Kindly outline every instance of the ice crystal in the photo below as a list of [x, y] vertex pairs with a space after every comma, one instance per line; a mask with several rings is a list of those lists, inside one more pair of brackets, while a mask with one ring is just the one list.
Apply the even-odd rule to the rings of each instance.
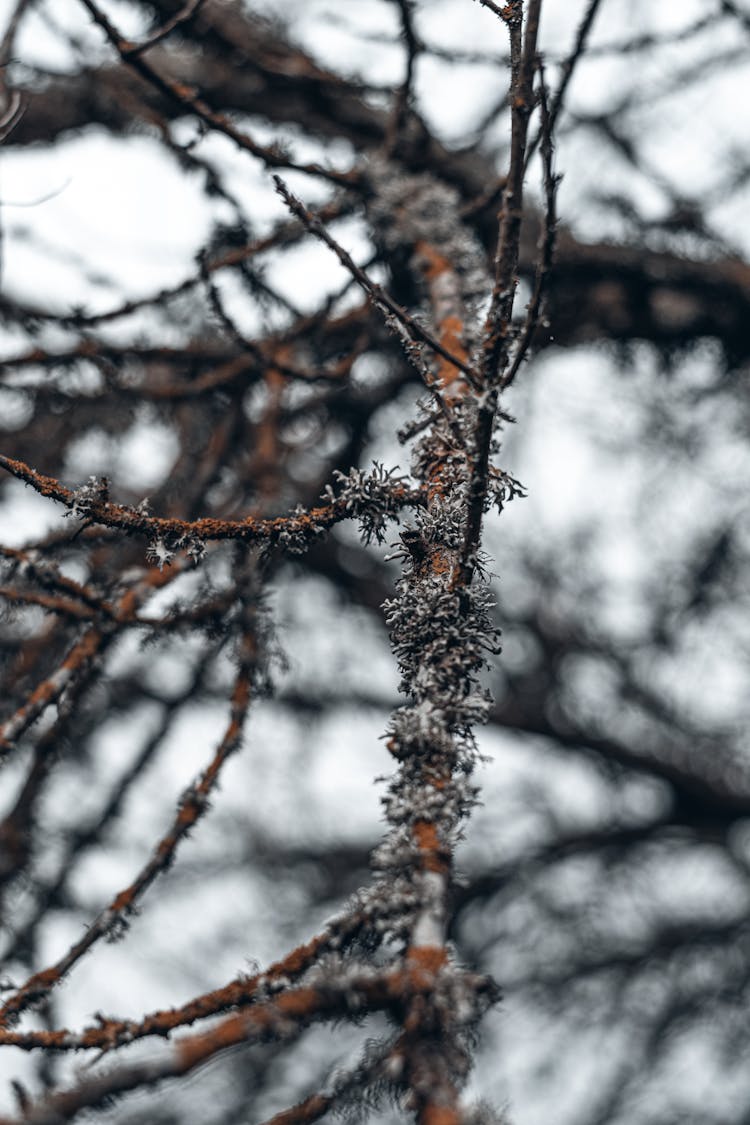
[[191, 559], [196, 566], [200, 563], [204, 556], [206, 549], [206, 545], [205, 541], [195, 536], [189, 535], [183, 538], [180, 545]]
[[94, 476], [90, 476], [87, 482], [72, 492], [70, 507], [65, 516], [71, 516], [86, 520], [90, 519], [95, 508], [108, 502], [109, 488], [109, 482], [107, 477], [98, 478]]
[[158, 566], [160, 570], [163, 570], [164, 566], [169, 564], [172, 560], [174, 556], [174, 551], [168, 546], [163, 537], [159, 536], [154, 539], [150, 542], [147, 552], [147, 558]]
[[154, 537], [150, 542], [147, 552], [147, 558], [158, 566], [161, 570], [172, 561], [178, 551], [184, 551], [197, 567], [206, 552], [206, 542], [191, 533], [179, 534], [163, 533]]

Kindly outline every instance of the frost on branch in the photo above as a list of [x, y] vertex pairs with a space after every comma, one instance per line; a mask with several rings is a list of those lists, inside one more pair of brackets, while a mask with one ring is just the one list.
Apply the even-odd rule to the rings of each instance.
[[[368, 167], [368, 176], [374, 191], [369, 213], [376, 234], [391, 256], [402, 254], [411, 258], [410, 264], [418, 275], [420, 271], [419, 255], [421, 245], [439, 247], [441, 253], [451, 264], [450, 276], [446, 273], [443, 283], [446, 290], [443, 295], [446, 309], [459, 301], [464, 308], [467, 351], [478, 341], [478, 331], [481, 324], [480, 310], [489, 293], [491, 285], [487, 272], [486, 257], [478, 241], [461, 221], [462, 201], [457, 191], [428, 173], [410, 174], [401, 171], [392, 161], [372, 159]], [[432, 309], [430, 319], [434, 322], [442, 321], [444, 310], [438, 307]]]
[[[478, 789], [471, 784], [467, 776], [460, 775], [438, 787], [423, 782], [424, 762], [403, 760], [401, 770], [391, 781], [387, 792], [382, 801], [391, 830], [371, 856], [373, 869], [386, 880], [402, 879], [405, 885], [414, 887], [414, 871], [419, 868], [420, 852], [413, 829], [419, 821], [429, 821], [436, 825], [440, 842], [447, 851], [451, 850], [461, 838], [461, 824], [478, 801]], [[465, 767], [468, 772], [474, 764], [466, 754]], [[390, 925], [389, 936], [397, 939], [396, 926]], [[425, 906], [421, 900], [416, 905]]]
[[[478, 445], [479, 420], [486, 403], [471, 377], [457, 374], [461, 357], [470, 356], [481, 335], [481, 309], [490, 287], [483, 251], [462, 224], [456, 191], [427, 174], [405, 175], [397, 166], [373, 163], [369, 170], [375, 197], [369, 208], [379, 238], [423, 286], [428, 331], [459, 359], [458, 366], [436, 359], [427, 384], [438, 391], [437, 400], [419, 406], [421, 418], [403, 430], [403, 441], [419, 436], [412, 453], [411, 472], [423, 484], [426, 500], [389, 557], [404, 564], [395, 595], [383, 607], [401, 677], [399, 689], [408, 700], [394, 712], [387, 733], [387, 747], [400, 764], [383, 801], [390, 831], [372, 859], [381, 877], [406, 881], [417, 899], [416, 920], [407, 942], [430, 945], [441, 944], [452, 854], [463, 824], [478, 795], [470, 779], [477, 755], [472, 728], [486, 720], [490, 701], [479, 679], [490, 654], [498, 651], [498, 633], [490, 616], [493, 605], [476, 541], [468, 539], [472, 505], [485, 507], [486, 476], [477, 476], [488, 452]], [[510, 486], [503, 476], [504, 498]]]
[[322, 534], [324, 530], [322, 526], [310, 520], [305, 510], [301, 505], [297, 505], [294, 510], [290, 519], [286, 520], [277, 535], [277, 541], [280, 547], [290, 554], [296, 555], [303, 554], [308, 548], [313, 537]]
[[375, 867], [381, 874], [406, 878], [419, 868], [419, 844], [414, 830], [419, 821], [434, 824], [440, 846], [450, 852], [460, 837], [460, 827], [478, 797], [469, 779], [477, 757], [472, 728], [486, 721], [490, 701], [479, 680], [490, 654], [498, 651], [498, 632], [491, 619], [493, 599], [481, 573], [476, 572], [470, 585], [454, 583], [454, 570], [447, 563], [461, 545], [464, 528], [463, 485], [446, 495], [435, 495], [428, 508], [417, 513], [416, 526], [403, 532], [396, 556], [403, 560], [404, 571], [396, 586], [396, 596], [383, 605], [401, 675], [400, 689], [410, 700], [394, 712], [387, 733], [387, 747], [400, 764], [399, 772], [391, 781], [383, 803], [391, 830], [372, 858]]
[[73, 491], [69, 511], [64, 515], [71, 516], [84, 520], [90, 519], [93, 509], [102, 504], [107, 504], [109, 497], [109, 481], [107, 477], [98, 478], [92, 475], [85, 484]]
[[440, 575], [428, 573], [417, 579], [402, 579], [398, 585], [398, 597], [385, 603], [386, 620], [391, 631], [393, 648], [403, 677], [400, 687], [418, 702], [429, 702], [451, 714], [453, 723], [467, 725], [462, 709], [465, 700], [474, 698], [477, 688], [477, 673], [485, 665], [488, 652], [496, 652], [496, 634], [489, 615], [492, 599], [485, 585], [477, 583], [466, 589], [451, 589]]
[[400, 509], [400, 504], [394, 493], [394, 486], [404, 484], [405, 477], [395, 475], [396, 469], [386, 469], [380, 462], [373, 462], [373, 468], [368, 472], [354, 467], [347, 475], [338, 470], [333, 473], [339, 487], [337, 492], [328, 484], [322, 497], [330, 503], [344, 501], [348, 512], [359, 517], [360, 529], [363, 541], [368, 545], [374, 539], [379, 543], [383, 542], [387, 519], [397, 519]]

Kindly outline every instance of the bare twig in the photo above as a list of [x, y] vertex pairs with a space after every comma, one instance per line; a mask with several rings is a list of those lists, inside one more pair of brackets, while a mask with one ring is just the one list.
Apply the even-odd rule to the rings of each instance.
[[209, 798], [217, 783], [220, 772], [227, 759], [239, 748], [245, 719], [250, 702], [252, 684], [257, 662], [257, 639], [252, 632], [247, 632], [243, 641], [239, 672], [232, 693], [229, 722], [224, 735], [210, 763], [198, 780], [182, 794], [176, 815], [168, 831], [157, 844], [151, 858], [128, 887], [115, 896], [107, 908], [90, 924], [85, 933], [55, 964], [34, 974], [4, 1002], [0, 1009], [0, 1024], [12, 1021], [31, 1004], [35, 1004], [56, 986], [97, 940], [127, 929], [128, 919], [139, 899], [157, 877], [171, 865], [177, 847], [209, 808]]
[[187, 0], [184, 6], [145, 40], [138, 44], [131, 45], [122, 49], [123, 56], [132, 57], [143, 53], [164, 40], [177, 28], [191, 19], [198, 11], [205, 0]]
[[553, 171], [552, 123], [548, 107], [543, 65], [539, 59], [539, 98], [541, 122], [540, 129], [545, 207], [532, 295], [523, 327], [510, 364], [501, 381], [502, 390], [511, 385], [532, 343], [540, 322], [543, 301], [554, 257], [557, 221], [556, 204], [556, 194], [559, 181]]
[[318, 217], [311, 212], [289, 190], [280, 177], [273, 176], [277, 190], [289, 208], [300, 220], [312, 234], [329, 247], [375, 305], [383, 314], [388, 322], [395, 322], [396, 328], [405, 338], [407, 345], [425, 344], [454, 367], [460, 370], [471, 384], [477, 386], [475, 374], [468, 363], [441, 345], [434, 335], [424, 328], [377, 283], [368, 277], [364, 270], [358, 267], [346, 250], [332, 237]]
[[339, 185], [351, 188], [357, 186], [358, 178], [355, 173], [340, 173], [317, 164], [296, 162], [286, 155], [277, 147], [263, 146], [253, 140], [247, 133], [240, 130], [224, 115], [214, 111], [194, 90], [161, 74], [146, 60], [139, 55], [135, 46], [121, 36], [113, 24], [93, 0], [81, 0], [98, 26], [102, 28], [111, 44], [116, 48], [122, 59], [148, 82], [166, 96], [230, 139], [241, 149], [260, 159], [268, 168], [279, 167], [293, 169], [321, 177]]

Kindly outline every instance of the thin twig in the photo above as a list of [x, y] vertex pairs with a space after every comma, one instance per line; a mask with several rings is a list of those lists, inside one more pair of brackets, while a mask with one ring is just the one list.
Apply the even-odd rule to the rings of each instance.
[[[225, 520], [206, 517], [194, 520], [150, 516], [142, 510], [116, 504], [108, 500], [86, 496], [86, 524], [100, 524], [109, 528], [116, 528], [133, 535], [144, 535], [162, 541], [171, 557], [173, 543], [175, 550], [190, 540], [232, 540], [248, 543], [282, 544], [289, 535], [298, 536], [301, 541], [313, 540], [321, 531], [357, 514], [350, 501], [336, 499], [330, 503], [306, 510], [296, 510], [289, 516], [261, 519], [248, 516], [240, 520]], [[79, 494], [63, 485], [55, 478], [38, 473], [23, 462], [0, 455], [0, 467], [31, 486], [40, 494], [64, 504], [70, 510], [76, 510]], [[395, 505], [422, 504], [423, 494], [395, 483], [392, 487], [392, 500]]]
[[417, 59], [422, 46], [414, 25], [414, 0], [394, 0], [400, 15], [402, 37], [406, 50], [406, 68], [403, 82], [396, 92], [391, 118], [386, 131], [385, 151], [389, 154], [393, 152], [400, 136], [406, 124], [409, 107], [411, 100]]
[[34, 974], [6, 1000], [0, 1009], [0, 1024], [13, 1020], [32, 1003], [36, 1003], [52, 989], [100, 938], [110, 936], [127, 927], [128, 917], [133, 911], [137, 902], [158, 876], [171, 865], [178, 846], [208, 809], [210, 796], [217, 784], [220, 772], [226, 761], [240, 746], [245, 719], [250, 702], [257, 655], [257, 640], [249, 630], [244, 637], [240, 666], [232, 694], [229, 723], [211, 761], [201, 776], [181, 796], [176, 815], [169, 829], [157, 844], [150, 859], [131, 883], [114, 897], [109, 905], [88, 927], [85, 933], [57, 963]]
[[289, 208], [300, 220], [311, 233], [331, 249], [374, 304], [386, 317], [387, 321], [394, 320], [402, 330], [408, 344], [423, 343], [462, 372], [471, 385], [479, 389], [476, 374], [466, 362], [443, 347], [433, 334], [424, 328], [377, 283], [372, 280], [353, 260], [346, 250], [332, 237], [318, 217], [307, 209], [301, 201], [291, 193], [282, 179], [276, 174], [274, 180], [277, 191]]
[[261, 160], [269, 168], [280, 167], [297, 170], [326, 179], [340, 186], [351, 188], [357, 186], [359, 178], [355, 172], [340, 173], [315, 163], [304, 164], [293, 160], [282, 152], [280, 148], [260, 145], [248, 134], [240, 130], [224, 115], [214, 111], [193, 89], [182, 83], [174, 81], [158, 72], [151, 63], [132, 51], [134, 45], [122, 37], [113, 24], [93, 0], [80, 0], [103, 31], [124, 62], [133, 69], [152, 86], [187, 111], [194, 114], [217, 131], [227, 136], [240, 148]]
[[532, 343], [540, 322], [542, 305], [554, 258], [557, 220], [556, 205], [556, 194], [559, 181], [553, 171], [553, 138], [551, 117], [548, 110], [547, 93], [542, 60], [538, 59], [541, 151], [543, 170], [543, 184], [545, 199], [545, 207], [536, 266], [534, 288], [521, 334], [509, 367], [502, 378], [500, 386], [504, 389], [511, 385]]
[[[594, 21], [602, 0], [589, 0], [588, 6], [578, 27], [574, 44], [570, 52], [561, 63], [561, 80], [550, 105], [548, 132], [550, 137], [555, 135], [558, 118], [563, 108], [567, 92], [577, 66], [586, 53], [588, 40]], [[543, 126], [541, 126], [529, 145], [526, 160], [527, 166], [539, 145], [544, 139]]]
[[143, 53], [168, 37], [172, 31], [192, 18], [205, 0], [188, 0], [184, 7], [145, 40], [138, 44], [134, 44], [124, 48], [122, 53], [130, 58]]

